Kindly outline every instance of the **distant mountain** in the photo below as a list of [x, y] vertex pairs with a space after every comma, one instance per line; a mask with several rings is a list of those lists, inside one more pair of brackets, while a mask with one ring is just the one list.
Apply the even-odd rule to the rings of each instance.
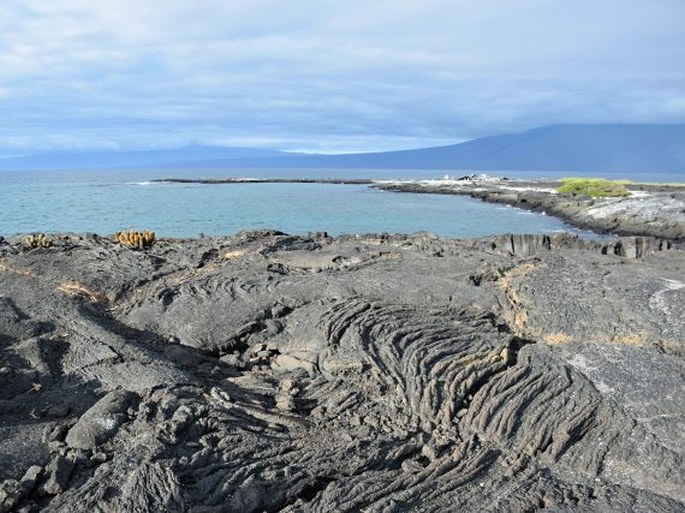
[[[485, 137], [454, 145], [421, 149], [378, 153], [328, 156], [305, 156], [297, 162], [297, 166], [364, 168], [399, 168], [503, 171], [634, 172], [685, 172], [685, 124], [657, 125], [556, 125], [543, 127], [521, 133]], [[279, 163], [290, 165], [292, 160]]]
[[277, 159], [291, 154], [274, 150], [268, 150], [249, 148], [208, 146], [197, 145], [174, 149], [125, 151], [106, 150], [88, 151], [65, 151], [41, 152], [15, 157], [0, 159], [0, 169], [15, 169], [19, 170], [30, 169], [38, 170], [49, 169], [105, 169], [151, 167], [167, 168], [192, 167], [197, 167], [206, 162], [210, 167], [220, 162], [229, 162], [235, 160], [243, 162], [253, 159]]
[[376, 153], [336, 155], [309, 155], [257, 149], [196, 146], [171, 150], [158, 150], [127, 152], [78, 152], [44, 153], [9, 159], [0, 159], [0, 169], [41, 169], [134, 168], [141, 167], [179, 169], [283, 168], [432, 169], [488, 171], [552, 171], [583, 172], [634, 172], [685, 173], [685, 124], [658, 125], [654, 124], [607, 124], [603, 125], [557, 125], [547, 126], [520, 133], [491, 136], [453, 145], [421, 149]]

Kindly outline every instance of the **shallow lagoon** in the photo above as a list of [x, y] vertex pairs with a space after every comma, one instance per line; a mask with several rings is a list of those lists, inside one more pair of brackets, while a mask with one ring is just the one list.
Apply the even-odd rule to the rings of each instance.
[[[271, 228], [294, 234], [305, 234], [312, 231], [327, 231], [330, 235], [381, 232], [410, 233], [424, 231], [452, 238], [476, 237], [500, 233], [548, 233], [562, 231], [581, 233], [557, 219], [504, 206], [485, 203], [462, 196], [395, 193], [374, 190], [362, 185], [251, 183], [218, 185], [155, 183], [150, 180], [170, 177], [257, 176], [313, 176], [293, 170], [281, 172], [274, 170], [236, 172], [215, 170], [203, 173], [138, 170], [122, 172], [104, 171], [0, 172], [0, 235], [38, 231], [51, 232], [94, 232], [106, 235], [125, 228], [152, 229], [161, 237], [188, 237], [232, 234], [241, 230]], [[440, 171], [421, 171], [418, 175], [405, 170], [374, 171], [374, 178], [440, 177]], [[318, 171], [318, 177], [353, 176], [368, 177], [370, 173], [357, 170], [331, 170], [326, 174]]]

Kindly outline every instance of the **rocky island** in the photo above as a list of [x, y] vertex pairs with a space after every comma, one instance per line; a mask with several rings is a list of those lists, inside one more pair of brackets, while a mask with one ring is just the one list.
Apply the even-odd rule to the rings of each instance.
[[685, 317], [685, 254], [675, 241], [641, 237], [593, 243], [570, 236], [503, 236], [478, 240], [443, 240], [426, 234], [329, 237], [322, 233], [300, 238], [266, 230], [210, 239], [149, 241], [135, 250], [121, 242], [131, 237], [64, 234], [32, 239], [32, 247], [19, 237], [0, 241], [0, 511], [97, 512], [493, 511], [675, 512], [685, 510]]

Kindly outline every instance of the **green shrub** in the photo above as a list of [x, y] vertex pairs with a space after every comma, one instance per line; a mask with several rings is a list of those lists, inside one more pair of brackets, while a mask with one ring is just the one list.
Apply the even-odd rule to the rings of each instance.
[[632, 182], [624, 180], [610, 180], [599, 178], [562, 178], [562, 185], [556, 191], [576, 195], [583, 195], [591, 197], [624, 197], [630, 194], [625, 185]]

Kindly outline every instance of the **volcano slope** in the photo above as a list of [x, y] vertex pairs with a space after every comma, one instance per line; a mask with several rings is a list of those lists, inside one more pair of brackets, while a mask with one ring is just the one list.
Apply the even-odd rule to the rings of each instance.
[[19, 238], [0, 242], [0, 511], [99, 512], [220, 512], [371, 511], [375, 512], [506, 511], [685, 511], [685, 317], [685, 253], [659, 241], [627, 239], [601, 244], [560, 236], [503, 237], [473, 241], [447, 241], [428, 236], [294, 237], [274, 232], [245, 232], [230, 238], [158, 241], [147, 251], [133, 251], [99, 236], [60, 235], [52, 248], [26, 249]]

